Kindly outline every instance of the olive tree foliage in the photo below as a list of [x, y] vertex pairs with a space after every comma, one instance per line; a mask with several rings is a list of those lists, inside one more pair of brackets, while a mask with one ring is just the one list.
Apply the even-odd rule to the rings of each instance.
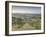
[[22, 21], [25, 19], [20, 18], [12, 17], [12, 23], [13, 25], [17, 25], [18, 28], [20, 28], [26, 23]]
[[35, 27], [35, 29], [41, 29], [41, 16], [33, 16], [32, 19], [34, 19], [31, 23], [32, 27]]
[[12, 17], [12, 24], [15, 24], [16, 26], [15, 18], [16, 20], [16, 17]]

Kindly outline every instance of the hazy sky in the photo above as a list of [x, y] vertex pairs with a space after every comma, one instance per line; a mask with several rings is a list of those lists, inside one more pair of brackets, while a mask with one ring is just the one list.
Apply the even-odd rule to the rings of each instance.
[[13, 13], [27, 13], [36, 14], [40, 14], [41, 12], [41, 7], [32, 7], [20, 6], [12, 6], [12, 9]]

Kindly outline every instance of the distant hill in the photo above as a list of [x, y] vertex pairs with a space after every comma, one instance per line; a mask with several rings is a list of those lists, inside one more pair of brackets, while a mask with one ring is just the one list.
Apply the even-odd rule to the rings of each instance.
[[12, 16], [41, 16], [41, 14], [36, 14], [24, 13], [12, 13]]

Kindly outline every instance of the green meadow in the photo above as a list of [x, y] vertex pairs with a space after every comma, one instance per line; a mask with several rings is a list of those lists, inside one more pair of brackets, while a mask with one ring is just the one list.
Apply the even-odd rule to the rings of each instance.
[[29, 30], [40, 30], [41, 28], [41, 15], [39, 14], [24, 14], [26, 15], [22, 14], [13, 14], [12, 19], [12, 31], [16, 31]]

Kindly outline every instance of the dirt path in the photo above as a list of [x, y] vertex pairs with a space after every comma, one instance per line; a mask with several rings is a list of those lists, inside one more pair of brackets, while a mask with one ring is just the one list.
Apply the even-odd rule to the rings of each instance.
[[16, 25], [13, 25], [12, 30], [15, 31], [26, 30], [33, 30], [34, 28], [32, 26], [27, 23], [26, 23], [22, 26], [24, 27], [19, 28], [18, 29]]

